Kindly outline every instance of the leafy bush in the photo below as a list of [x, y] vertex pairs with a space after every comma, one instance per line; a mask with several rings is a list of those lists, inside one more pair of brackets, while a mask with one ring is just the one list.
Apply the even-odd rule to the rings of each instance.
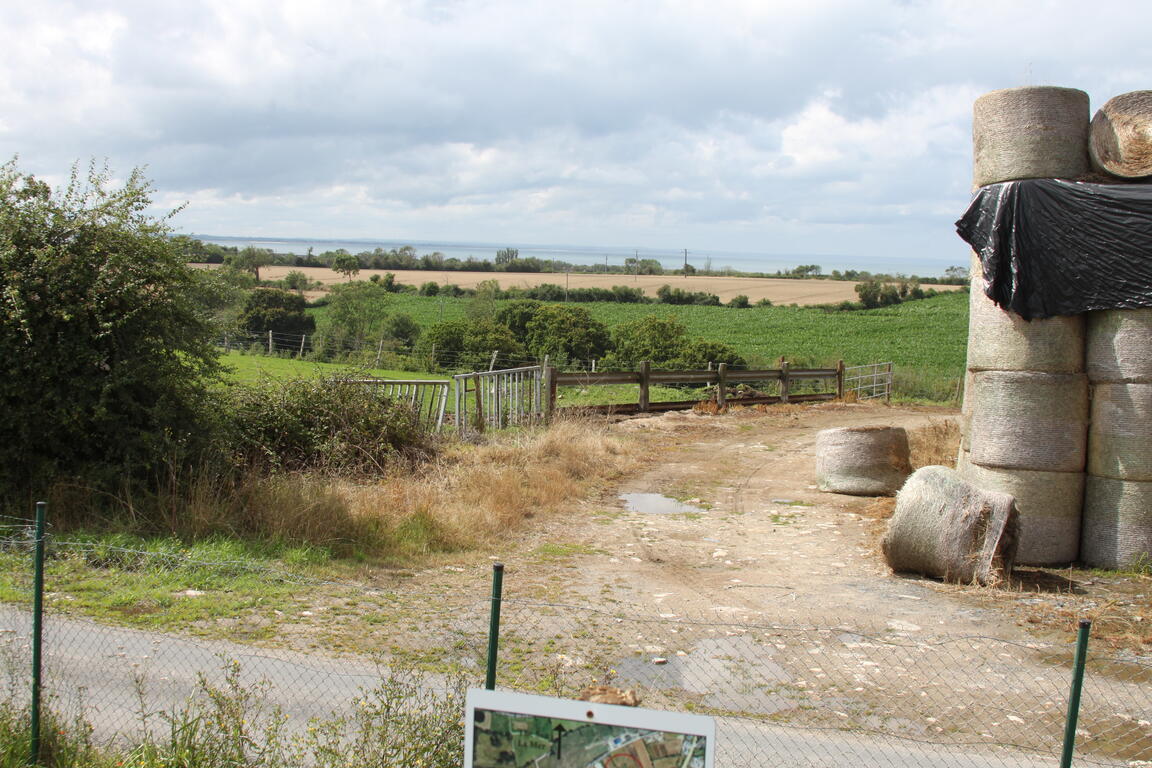
[[211, 309], [200, 304], [202, 279], [186, 265], [177, 245], [168, 238], [167, 224], [142, 214], [151, 204], [149, 184], [134, 170], [120, 188], [112, 188], [108, 171], [92, 168], [84, 179], [75, 168], [68, 184], [55, 193], [43, 182], [20, 173], [13, 160], [0, 167], [0, 355], [7, 369], [0, 381], [0, 433], [6, 437], [0, 450], [0, 492], [35, 493], [57, 478], [77, 477], [106, 489], [143, 476], [174, 452], [188, 454], [206, 448], [214, 432], [208, 385], [218, 374]]
[[539, 310], [545, 305], [541, 302], [533, 299], [522, 299], [509, 302], [498, 310], [495, 317], [496, 321], [507, 327], [519, 338], [526, 336], [528, 325]]
[[587, 360], [602, 357], [611, 345], [610, 335], [606, 326], [592, 318], [588, 310], [578, 306], [562, 305], [552, 305], [538, 308], [526, 326], [528, 351], [536, 358], [542, 358], [547, 355], [557, 361]]
[[523, 362], [526, 356], [524, 346], [508, 328], [494, 320], [481, 318], [469, 321], [450, 321], [433, 325], [424, 336], [424, 344], [430, 348], [434, 345], [436, 350], [436, 359], [449, 369], [487, 370], [494, 350], [498, 351], [502, 361]]
[[720, 300], [717, 295], [705, 292], [691, 292], [665, 284], [657, 290], [657, 296], [659, 301], [666, 304], [681, 305], [720, 306]]
[[250, 333], [264, 334], [270, 331], [277, 333], [298, 335], [314, 333], [315, 328], [315, 320], [305, 312], [306, 302], [303, 296], [274, 288], [257, 288], [249, 296], [240, 318], [241, 325]]
[[230, 391], [227, 407], [233, 429], [232, 452], [237, 466], [281, 470], [323, 469], [342, 474], [369, 474], [380, 471], [401, 452], [421, 446], [425, 439], [412, 412], [406, 405], [381, 398], [370, 386], [345, 378], [311, 379], [267, 380], [254, 385], [234, 386]]
[[617, 327], [613, 333], [614, 351], [605, 358], [603, 368], [633, 368], [637, 363], [647, 360], [654, 366], [669, 369], [703, 369], [710, 363], [716, 364], [723, 362], [733, 366], [745, 366], [747, 361], [726, 344], [690, 338], [684, 326], [672, 317], [649, 316]]

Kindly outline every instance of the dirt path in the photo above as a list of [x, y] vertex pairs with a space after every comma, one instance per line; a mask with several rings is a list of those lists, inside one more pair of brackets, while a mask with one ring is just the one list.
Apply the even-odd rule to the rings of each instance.
[[620, 493], [659, 494], [688, 502], [697, 509], [670, 515], [626, 511], [620, 501], [610, 497], [600, 501], [615, 508], [614, 514], [577, 518], [565, 526], [564, 537], [592, 553], [580, 558], [579, 571], [598, 596], [610, 584], [616, 600], [661, 614], [718, 614], [740, 621], [858, 627], [862, 629], [912, 631], [911, 625], [940, 633], [972, 632], [1015, 633], [1015, 625], [941, 596], [930, 582], [892, 577], [876, 551], [875, 499], [818, 492], [814, 485], [814, 441], [819, 430], [835, 426], [892, 425], [915, 429], [955, 418], [945, 410], [830, 404], [776, 408], [714, 417], [677, 413], [622, 422], [614, 429], [638, 437], [653, 460], [644, 473], [625, 482]]

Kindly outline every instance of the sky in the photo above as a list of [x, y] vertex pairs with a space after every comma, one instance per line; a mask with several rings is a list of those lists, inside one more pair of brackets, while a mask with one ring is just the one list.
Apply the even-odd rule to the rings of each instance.
[[780, 254], [967, 264], [967, 249], [953, 229], [971, 197], [971, 102], [988, 90], [1025, 85], [1060, 85], [1087, 90], [1094, 111], [1113, 95], [1152, 87], [1152, 3], [1021, 0], [554, 0], [275, 0], [105, 1], [0, 3], [0, 158], [17, 157], [20, 170], [59, 183], [75, 162], [105, 161], [119, 177], [140, 166], [154, 183], [157, 212], [185, 205], [172, 221], [179, 231], [225, 235], [617, 246]]

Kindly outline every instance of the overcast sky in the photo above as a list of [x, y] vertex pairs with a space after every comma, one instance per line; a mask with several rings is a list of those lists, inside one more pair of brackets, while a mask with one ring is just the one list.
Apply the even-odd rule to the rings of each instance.
[[1152, 4], [1145, 2], [749, 0], [397, 0], [393, 2], [199, 0], [122, 2], [38, 0], [0, 5], [0, 149], [28, 172], [59, 180], [74, 161], [105, 157], [116, 172], [144, 165], [163, 207], [189, 203], [174, 223], [186, 232], [245, 235], [541, 243], [904, 258], [910, 262], [967, 263], [966, 249], [952, 227], [969, 200], [971, 102], [984, 91], [1027, 84], [1065, 85], [1089, 92], [1093, 111], [1114, 94], [1152, 87]]

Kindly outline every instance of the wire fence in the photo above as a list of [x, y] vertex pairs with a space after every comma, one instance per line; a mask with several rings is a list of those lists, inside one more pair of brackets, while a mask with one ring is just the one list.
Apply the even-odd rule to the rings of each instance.
[[[435, 712], [439, 730], [407, 729], [424, 741], [458, 739], [462, 709], [454, 696], [462, 685], [479, 685], [485, 674], [491, 604], [486, 573], [479, 570], [459, 576], [466, 589], [329, 580], [242, 559], [200, 559], [181, 545], [150, 550], [48, 535], [43, 626], [43, 693], [51, 729], [82, 721], [96, 743], [111, 745], [175, 738], [173, 724], [189, 725], [189, 712], [243, 713], [247, 750], [289, 734], [297, 745], [340, 727], [344, 744], [358, 743], [349, 725], [401, 677], [415, 684], [391, 690], [405, 700], [428, 696], [420, 705], [393, 706], [387, 716], [397, 720]], [[530, 569], [509, 568], [509, 590], [497, 601], [501, 611], [494, 679], [499, 689], [574, 697], [590, 683], [636, 690], [644, 707], [713, 715], [718, 721], [718, 766], [827, 765], [1052, 766], [1060, 756], [1072, 679], [1072, 643], [973, 636], [944, 636], [844, 626], [801, 626], [726, 620], [718, 614], [655, 614], [610, 602], [583, 604], [541, 601], [514, 586]], [[1152, 764], [1152, 664], [1094, 650], [1089, 646], [1076, 741], [1076, 765], [1137, 766]], [[1, 517], [0, 643], [6, 686], [0, 712], [26, 718], [34, 634], [33, 521]], [[459, 742], [449, 758], [428, 765], [459, 765]]]

